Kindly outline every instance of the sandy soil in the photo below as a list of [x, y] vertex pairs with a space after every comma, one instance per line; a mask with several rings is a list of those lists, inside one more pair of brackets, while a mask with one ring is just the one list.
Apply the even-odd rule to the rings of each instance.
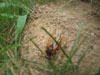
[[[47, 42], [45, 41], [47, 41], [49, 37], [41, 28], [41, 27], [45, 27], [50, 33], [52, 33], [56, 30], [58, 30], [64, 32], [64, 40], [67, 41], [65, 50], [66, 50], [67, 53], [69, 53], [71, 48], [73, 44], [73, 42], [76, 36], [77, 31], [80, 29], [80, 25], [84, 26], [83, 27], [83, 29], [81, 33], [81, 37], [88, 33], [88, 34], [83, 43], [80, 49], [77, 54], [73, 57], [73, 61], [76, 61], [85, 49], [86, 50], [89, 46], [87, 54], [83, 60], [82, 61], [79, 67], [80, 72], [83, 73], [84, 71], [87, 72], [91, 71], [92, 72], [97, 70], [99, 68], [96, 66], [100, 65], [100, 45], [99, 47], [100, 41], [100, 25], [99, 27], [100, 22], [97, 20], [99, 20], [93, 12], [94, 11], [91, 5], [91, 4], [84, 2], [76, 2], [63, 6], [63, 2], [61, 3], [55, 4], [51, 3], [47, 5], [37, 5], [36, 7], [35, 14], [34, 18], [32, 13], [31, 15], [32, 15], [27, 24], [24, 30], [22, 38], [22, 43], [24, 43], [31, 38], [35, 36], [37, 36], [34, 40], [34, 41], [42, 50], [45, 53]], [[27, 59], [31, 61], [34, 61], [46, 63], [46, 61], [47, 59], [40, 57], [41, 53], [31, 41], [30, 41], [22, 47], [21, 48], [21, 54], [22, 58]], [[36, 72], [35, 70], [34, 75], [37, 75], [37, 71]]]

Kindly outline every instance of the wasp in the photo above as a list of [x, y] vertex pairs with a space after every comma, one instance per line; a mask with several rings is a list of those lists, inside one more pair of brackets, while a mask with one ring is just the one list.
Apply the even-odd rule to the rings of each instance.
[[[49, 58], [47, 59], [52, 59], [54, 55], [56, 55], [58, 53], [59, 49], [59, 47], [54, 40], [50, 37], [47, 42], [46, 53], [47, 57]], [[62, 45], [63, 33], [62, 33], [58, 31], [56, 31], [56, 32], [52, 34], [52, 35], [59, 44], [61, 44], [62, 47]]]

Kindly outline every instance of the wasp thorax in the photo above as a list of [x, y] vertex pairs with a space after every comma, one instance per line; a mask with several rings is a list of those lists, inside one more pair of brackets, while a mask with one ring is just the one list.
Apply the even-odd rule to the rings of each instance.
[[46, 49], [46, 54], [49, 56], [53, 55], [52, 54], [52, 50], [48, 49], [47, 51]]

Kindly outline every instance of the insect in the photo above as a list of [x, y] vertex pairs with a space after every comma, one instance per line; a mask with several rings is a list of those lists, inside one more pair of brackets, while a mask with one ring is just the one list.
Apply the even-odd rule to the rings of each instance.
[[[54, 55], [56, 55], [59, 49], [59, 47], [54, 40], [50, 37], [48, 40], [47, 45], [46, 52], [46, 56], [47, 54], [48, 59], [52, 59]], [[63, 34], [57, 31], [52, 35], [54, 37], [56, 41], [62, 45], [62, 42]]]

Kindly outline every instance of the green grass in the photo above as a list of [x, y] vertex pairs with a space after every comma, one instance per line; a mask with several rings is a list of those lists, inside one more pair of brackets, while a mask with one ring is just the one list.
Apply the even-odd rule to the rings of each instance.
[[[79, 40], [80, 38], [80, 33], [82, 29], [82, 26], [80, 29], [77, 33], [76, 38], [73, 45], [69, 56], [61, 46], [47, 30], [43, 27], [42, 28], [57, 44], [60, 48], [61, 51], [64, 56], [62, 58], [59, 62], [60, 63], [56, 64], [53, 62], [49, 60], [48, 59], [48, 64], [42, 64], [37, 62], [33, 62], [26, 60], [21, 59], [20, 54], [19, 47], [24, 45], [20, 44], [20, 39], [19, 41], [22, 32], [24, 28], [26, 23], [27, 23], [27, 19], [30, 14], [33, 10], [32, 10], [37, 3], [40, 4], [46, 4], [52, 2], [56, 3], [59, 0], [0, 0], [0, 75], [18, 75], [25, 69], [27, 69], [27, 65], [31, 65], [32, 66], [36, 69], [44, 70], [44, 73], [48, 75], [78, 75], [78, 66], [81, 62], [82, 58], [83, 59], [87, 52], [88, 48], [83, 52], [82, 56], [80, 56], [76, 63], [74, 62], [72, 62], [72, 58], [80, 48], [81, 45], [84, 39], [80, 41]], [[29, 39], [29, 41], [33, 41], [32, 42], [42, 53], [42, 51], [34, 41], [31, 40], [35, 39]], [[66, 58], [66, 61], [63, 63], [61, 62], [63, 59], [64, 58]], [[96, 72], [95, 75], [96, 75], [100, 72]], [[68, 1], [70, 2], [73, 0]], [[78, 43], [79, 41], [80, 43]]]
[[23, 61], [20, 58], [20, 52], [18, 50], [19, 47], [23, 45], [20, 44], [19, 38], [24, 27], [26, 23], [27, 18], [30, 12], [31, 14], [32, 10], [34, 7], [36, 3], [48, 3], [46, 2], [50, 3], [48, 2], [52, 0], [50, 0], [46, 1], [48, 0], [0, 0], [0, 70], [1, 68], [0, 73], [0, 75], [2, 74], [3, 75], [14, 75], [18, 74], [20, 66], [19, 67], [20, 63], [18, 63]]
[[16, 63], [18, 63], [20, 59], [19, 54], [20, 54], [18, 50], [18, 49], [21, 45], [18, 39], [19, 39], [21, 33], [25, 25], [27, 17], [30, 11], [28, 10], [31, 9], [24, 4], [19, 1], [16, 0], [14, 3], [13, 0], [3, 0], [1, 1], [0, 2], [0, 69], [1, 69], [0, 71], [0, 75], [13, 75], [17, 74], [16, 71], [18, 70], [19, 66], [20, 65]]

